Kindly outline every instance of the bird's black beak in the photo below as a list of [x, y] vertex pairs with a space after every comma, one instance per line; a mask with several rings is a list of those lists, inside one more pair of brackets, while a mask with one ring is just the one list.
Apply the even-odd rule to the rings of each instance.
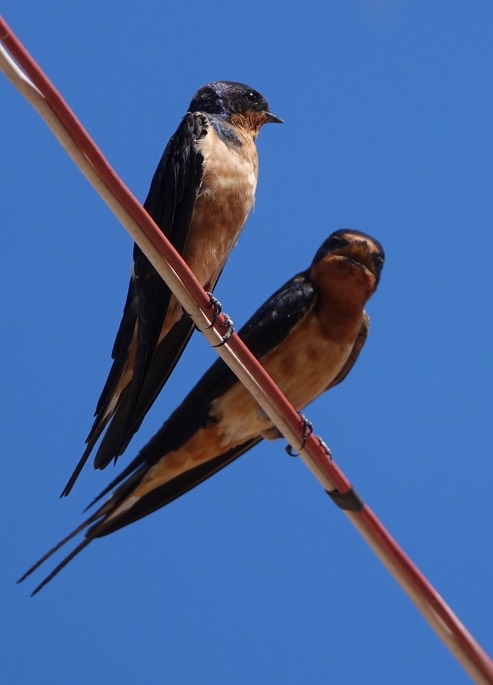
[[350, 241], [347, 245], [339, 247], [330, 251], [333, 255], [346, 258], [353, 262], [361, 264], [378, 279], [381, 270], [381, 266], [377, 266], [367, 241], [362, 239], [355, 239]]
[[270, 112], [269, 111], [265, 111], [262, 113], [265, 115], [265, 119], [266, 117], [265, 123], [283, 123], [285, 122], [281, 119], [277, 117]]

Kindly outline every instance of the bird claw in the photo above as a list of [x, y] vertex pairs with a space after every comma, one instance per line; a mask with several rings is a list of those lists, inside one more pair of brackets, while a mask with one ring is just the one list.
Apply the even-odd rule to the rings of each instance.
[[213, 313], [212, 320], [208, 328], [212, 328], [214, 325], [218, 317], [222, 311], [222, 305], [220, 301], [216, 298], [215, 298], [211, 292], [206, 292], [210, 299], [209, 303], [207, 306], [208, 309], [211, 308], [213, 309]]
[[226, 344], [229, 340], [234, 332], [234, 327], [232, 319], [228, 315], [224, 314], [225, 321], [220, 324], [220, 328], [227, 328], [226, 332], [222, 338], [222, 341], [216, 345], [213, 345], [213, 347], [220, 347]]
[[295, 457], [298, 456], [298, 452], [304, 448], [308, 437], [313, 431], [313, 425], [303, 414], [299, 414], [300, 418], [302, 422], [302, 441], [301, 446], [295, 451], [291, 445], [286, 445], [285, 449], [289, 456]]
[[[207, 328], [212, 328], [215, 324], [219, 316], [222, 312], [222, 303], [214, 297], [211, 292], [207, 292], [210, 300], [206, 308], [212, 308], [213, 310], [212, 320], [210, 324]], [[220, 347], [227, 343], [231, 337], [234, 331], [234, 327], [232, 319], [226, 314], [224, 313], [225, 321], [220, 324], [220, 328], [226, 328], [227, 330], [220, 343], [212, 347]]]

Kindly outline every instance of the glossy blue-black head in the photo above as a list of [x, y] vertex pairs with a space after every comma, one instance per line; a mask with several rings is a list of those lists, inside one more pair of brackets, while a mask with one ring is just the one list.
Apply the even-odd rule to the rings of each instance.
[[360, 231], [349, 229], [340, 229], [331, 234], [327, 240], [321, 245], [314, 258], [312, 264], [316, 264], [329, 254], [342, 257], [361, 264], [369, 270], [375, 277], [377, 283], [379, 281], [385, 258], [385, 254], [382, 245], [374, 238]]
[[256, 113], [261, 123], [284, 123], [270, 112], [268, 103], [262, 94], [249, 86], [241, 83], [228, 81], [210, 82], [201, 88], [194, 96], [189, 107], [189, 112], [202, 112], [215, 115], [228, 119], [235, 115], [245, 117]]

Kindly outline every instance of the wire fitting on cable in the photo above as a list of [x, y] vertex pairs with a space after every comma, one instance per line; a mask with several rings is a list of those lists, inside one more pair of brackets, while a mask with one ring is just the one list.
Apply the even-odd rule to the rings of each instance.
[[343, 493], [337, 490], [330, 491], [326, 491], [327, 494], [340, 509], [344, 511], [359, 512], [363, 510], [365, 506], [364, 502], [353, 488]]

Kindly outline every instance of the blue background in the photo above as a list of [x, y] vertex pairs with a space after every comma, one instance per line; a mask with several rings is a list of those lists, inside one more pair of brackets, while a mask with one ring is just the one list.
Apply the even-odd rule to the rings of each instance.
[[[313, 404], [306, 413], [362, 496], [486, 649], [493, 650], [492, 536], [491, 530], [493, 331], [491, 311], [493, 235], [492, 136], [493, 3], [489, 2], [360, 0], [303, 3], [95, 2], [74, 3], [4, 0], [4, 17], [60, 90], [126, 183], [143, 201], [156, 163], [196, 89], [210, 80], [241, 80], [262, 91], [285, 126], [264, 127], [259, 138], [260, 176], [255, 209], [215, 291], [227, 311], [239, 326], [276, 287], [308, 265], [319, 244], [336, 228], [347, 226], [370, 232], [382, 242], [388, 255], [380, 287], [368, 308], [373, 323], [369, 342], [348, 381]], [[42, 121], [2, 75], [0, 79], [2, 250], [1, 425], [2, 443], [1, 592], [3, 676], [8, 683], [197, 683], [212, 684], [366, 682], [383, 684], [467, 683], [469, 678], [301, 462], [286, 456], [283, 442], [262, 445], [197, 490], [145, 520], [92, 545], [34, 600], [28, 596], [32, 583], [16, 587], [14, 581], [29, 564], [80, 521], [80, 511], [115, 473], [86, 470], [68, 501], [57, 497], [79, 456], [110, 361], [110, 353], [125, 298], [131, 258], [131, 240], [58, 145]], [[125, 463], [148, 440], [215, 356], [198, 334], [121, 463]]]

